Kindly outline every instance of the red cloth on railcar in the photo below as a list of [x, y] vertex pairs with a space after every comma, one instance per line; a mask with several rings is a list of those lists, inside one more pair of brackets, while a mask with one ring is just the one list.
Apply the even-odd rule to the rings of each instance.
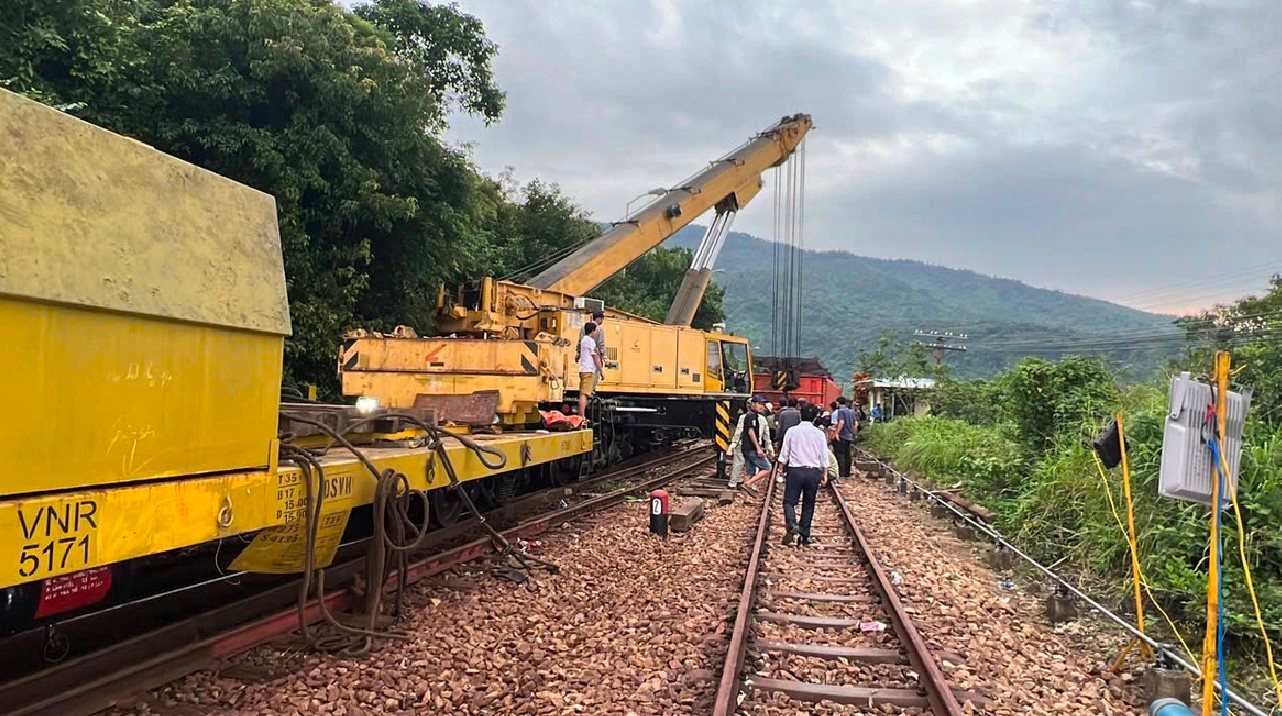
[[578, 415], [568, 415], [556, 410], [549, 411], [540, 411], [544, 426], [551, 431], [568, 431], [577, 429], [583, 424], [583, 417]]

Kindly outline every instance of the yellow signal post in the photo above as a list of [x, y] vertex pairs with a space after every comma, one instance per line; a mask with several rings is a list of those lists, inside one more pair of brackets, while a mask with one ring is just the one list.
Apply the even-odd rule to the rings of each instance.
[[[1129, 551], [1132, 565], [1132, 577], [1137, 626], [1141, 634], [1146, 633], [1141, 581], [1142, 574], [1138, 551], [1137, 532], [1136, 532], [1127, 446], [1125, 436], [1123, 413], [1119, 411], [1115, 416], [1117, 424], [1121, 458], [1124, 497], [1126, 504]], [[1138, 643], [1142, 658], [1147, 659], [1152, 658], [1152, 651], [1147, 642], [1137, 639], [1133, 643]], [[1118, 656], [1118, 666], [1130, 647]]]
[[[1121, 450], [1121, 461], [1124, 497], [1126, 501], [1130, 551], [1133, 574], [1133, 587], [1138, 629], [1141, 633], [1145, 633], [1145, 625], [1141, 581], [1141, 568], [1139, 559], [1132, 493], [1132, 485], [1127, 446], [1125, 436], [1123, 414], [1119, 411], [1116, 416], [1118, 427], [1118, 433]], [[1152, 652], [1147, 643], [1141, 642], [1140, 648], [1143, 658], [1151, 658]]]
[[[1218, 464], [1213, 471], [1211, 486], [1211, 501], [1212, 515], [1209, 551], [1209, 570], [1207, 592], [1207, 618], [1202, 657], [1202, 693], [1201, 710], [1202, 716], [1212, 716], [1215, 693], [1215, 676], [1218, 672], [1217, 633], [1219, 602], [1219, 567], [1221, 556], [1219, 552], [1219, 519], [1221, 496], [1221, 483]], [[1231, 363], [1230, 354], [1224, 351], [1218, 351], [1215, 356], [1214, 373], [1216, 385], [1216, 437], [1220, 451], [1224, 450], [1223, 440], [1226, 435], [1228, 385]]]

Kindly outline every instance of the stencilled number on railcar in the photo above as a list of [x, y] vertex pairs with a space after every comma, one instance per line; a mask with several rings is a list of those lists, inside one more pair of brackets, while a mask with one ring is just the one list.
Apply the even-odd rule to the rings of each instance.
[[41, 574], [60, 573], [85, 567], [89, 564], [93, 541], [98, 525], [96, 514], [99, 507], [95, 500], [85, 499], [73, 502], [43, 505], [34, 510], [19, 508], [18, 517], [25, 542], [19, 555], [18, 574], [25, 578]]

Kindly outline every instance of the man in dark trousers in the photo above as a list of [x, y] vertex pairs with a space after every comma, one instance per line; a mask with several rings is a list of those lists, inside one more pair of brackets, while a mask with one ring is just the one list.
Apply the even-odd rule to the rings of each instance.
[[[815, 418], [815, 407], [807, 405], [801, 414], [801, 422], [789, 430], [782, 443], [778, 462], [787, 477], [783, 499], [784, 520], [787, 532], [783, 540], [783, 545], [792, 545], [799, 536], [801, 546], [811, 545], [811, 527], [818, 488], [825, 483], [828, 460], [828, 447], [824, 431], [812, 423]], [[796, 517], [796, 507], [799, 497], [801, 501], [800, 523]]]
[[833, 434], [833, 449], [838, 461], [839, 471], [839, 476], [843, 478], [850, 477], [851, 459], [851, 447], [855, 437], [856, 423], [856, 417], [853, 410], [849, 409], [849, 400], [842, 396], [837, 399], [837, 407], [832, 416]]

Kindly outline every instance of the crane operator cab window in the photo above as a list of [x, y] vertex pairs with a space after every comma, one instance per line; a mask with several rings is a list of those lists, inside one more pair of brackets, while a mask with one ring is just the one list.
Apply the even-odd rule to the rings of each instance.
[[728, 389], [737, 393], [750, 393], [750, 370], [747, 344], [738, 342], [723, 342], [723, 359]]
[[706, 363], [704, 373], [705, 377], [704, 388], [706, 392], [723, 392], [725, 386], [723, 372], [721, 344], [716, 340], [707, 340], [706, 345]]
[[749, 377], [749, 365], [747, 345], [743, 343], [726, 341], [714, 342], [709, 341], [709, 371], [711, 375], [714, 350], [713, 346], [719, 344], [719, 357], [716, 374], [722, 379], [724, 391], [743, 394], [750, 392]]

